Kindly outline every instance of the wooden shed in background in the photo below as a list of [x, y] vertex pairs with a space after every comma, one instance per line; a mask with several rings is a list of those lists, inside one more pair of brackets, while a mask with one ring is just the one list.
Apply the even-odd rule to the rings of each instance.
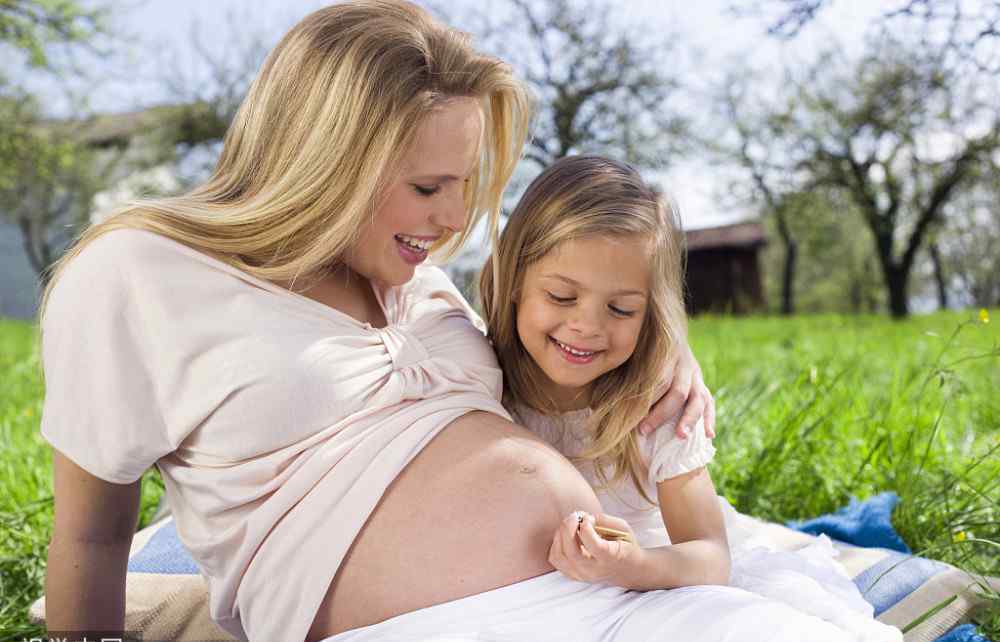
[[759, 250], [767, 243], [763, 226], [759, 221], [750, 221], [717, 227], [687, 231], [686, 307], [689, 314], [696, 314], [705, 312], [739, 314], [761, 311], [766, 306], [760, 265]]

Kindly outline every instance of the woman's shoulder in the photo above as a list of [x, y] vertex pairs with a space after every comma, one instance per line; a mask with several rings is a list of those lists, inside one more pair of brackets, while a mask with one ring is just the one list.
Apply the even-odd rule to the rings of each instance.
[[444, 269], [437, 265], [425, 264], [420, 264], [416, 269], [413, 278], [404, 287], [412, 291], [419, 291], [425, 293], [430, 296], [437, 292], [446, 292], [461, 296], [458, 290]]
[[148, 230], [129, 228], [117, 228], [100, 234], [81, 247], [78, 253], [69, 260], [65, 268], [65, 272], [96, 279], [95, 284], [103, 281], [101, 277], [114, 278], [140, 271], [162, 266], [173, 261], [185, 261], [194, 251], [178, 242], [160, 234]]
[[80, 307], [103, 314], [134, 308], [138, 292], [144, 301], [159, 298], [168, 298], [172, 301], [199, 296], [200, 290], [212, 288], [217, 279], [208, 278], [212, 270], [209, 265], [214, 259], [161, 234], [141, 229], [117, 228], [100, 234], [83, 245], [76, 254], [70, 257], [55, 278], [49, 297], [48, 307], [54, 310]]
[[485, 324], [444, 270], [440, 266], [423, 264], [417, 267], [413, 278], [403, 286], [405, 297], [412, 301], [417, 302], [428, 299], [444, 300], [449, 308], [463, 312], [481, 333], [486, 334], [486, 328]]
[[55, 277], [49, 298], [49, 309], [62, 307], [64, 303], [74, 307], [80, 303], [87, 303], [86, 309], [98, 306], [103, 302], [121, 301], [123, 292], [128, 286], [128, 274], [138, 266], [142, 265], [146, 249], [152, 242], [149, 237], [156, 235], [139, 230], [125, 229], [115, 229], [101, 234], [89, 240], [67, 259]]

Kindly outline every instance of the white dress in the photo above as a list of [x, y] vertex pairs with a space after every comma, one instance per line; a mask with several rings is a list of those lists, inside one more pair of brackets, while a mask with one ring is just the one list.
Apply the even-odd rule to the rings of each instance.
[[[852, 635], [854, 639], [868, 641], [903, 640], [899, 630], [874, 620], [873, 609], [843, 569], [834, 559], [838, 553], [827, 536], [816, 537], [812, 543], [795, 551], [782, 551], [754, 526], [754, 520], [738, 512], [723, 498], [719, 496], [731, 552], [730, 585], [786, 604], [802, 612], [826, 620]], [[715, 448], [699, 423], [686, 439], [677, 438], [674, 429], [677, 418], [649, 436], [638, 436], [638, 447], [650, 474], [643, 480], [645, 493], [655, 501], [657, 497], [657, 483], [707, 465], [715, 455]], [[649, 548], [671, 545], [658, 505], [652, 505], [643, 498], [629, 477], [609, 488], [602, 485], [592, 462], [577, 464], [578, 469], [593, 487], [605, 513], [625, 519], [634, 531], [640, 547]], [[580, 456], [591, 442], [587, 424], [591, 411], [581, 410], [550, 417], [519, 404], [510, 410], [513, 417], [568, 457]]]

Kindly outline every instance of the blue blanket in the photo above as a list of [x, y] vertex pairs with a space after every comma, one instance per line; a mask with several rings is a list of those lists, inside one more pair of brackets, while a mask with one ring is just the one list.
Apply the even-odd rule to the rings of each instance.
[[975, 626], [971, 624], [965, 624], [957, 627], [945, 635], [937, 639], [936, 642], [991, 642], [978, 633]]
[[911, 551], [894, 529], [891, 522], [891, 514], [899, 499], [894, 492], [883, 492], [862, 502], [852, 497], [848, 506], [842, 508], [833, 513], [824, 515], [808, 520], [788, 523], [788, 527], [814, 535], [825, 534], [832, 538], [860, 547], [880, 547], [910, 555]]
[[[885, 570], [896, 565], [905, 556], [911, 555], [911, 551], [892, 526], [891, 514], [899, 499], [894, 492], [883, 492], [864, 501], [851, 497], [849, 505], [831, 513], [807, 520], [787, 522], [788, 527], [814, 535], [825, 534], [830, 537], [856, 546], [885, 548], [902, 554], [889, 556], [854, 580], [860, 587], [866, 585], [866, 576], [879, 577]], [[889, 605], [898, 600], [899, 595], [911, 592], [930, 576], [939, 571], [940, 563], [924, 558], [911, 558], [905, 567], [895, 566], [903, 572], [896, 573], [892, 583], [884, 583], [877, 591], [866, 593], [866, 598], [874, 605], [877, 617]], [[935, 642], [991, 642], [978, 633], [973, 625], [968, 624], [957, 627]]]

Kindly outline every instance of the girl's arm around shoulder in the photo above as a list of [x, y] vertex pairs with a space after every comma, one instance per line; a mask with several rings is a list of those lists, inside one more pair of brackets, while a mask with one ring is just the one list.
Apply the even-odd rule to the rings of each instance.
[[111, 483], [89, 473], [57, 450], [53, 450], [55, 511], [46, 572], [46, 624], [49, 631], [76, 635], [86, 632], [121, 632], [124, 625], [125, 599], [125, 581], [129, 551], [138, 516], [141, 480], [126, 484]]

